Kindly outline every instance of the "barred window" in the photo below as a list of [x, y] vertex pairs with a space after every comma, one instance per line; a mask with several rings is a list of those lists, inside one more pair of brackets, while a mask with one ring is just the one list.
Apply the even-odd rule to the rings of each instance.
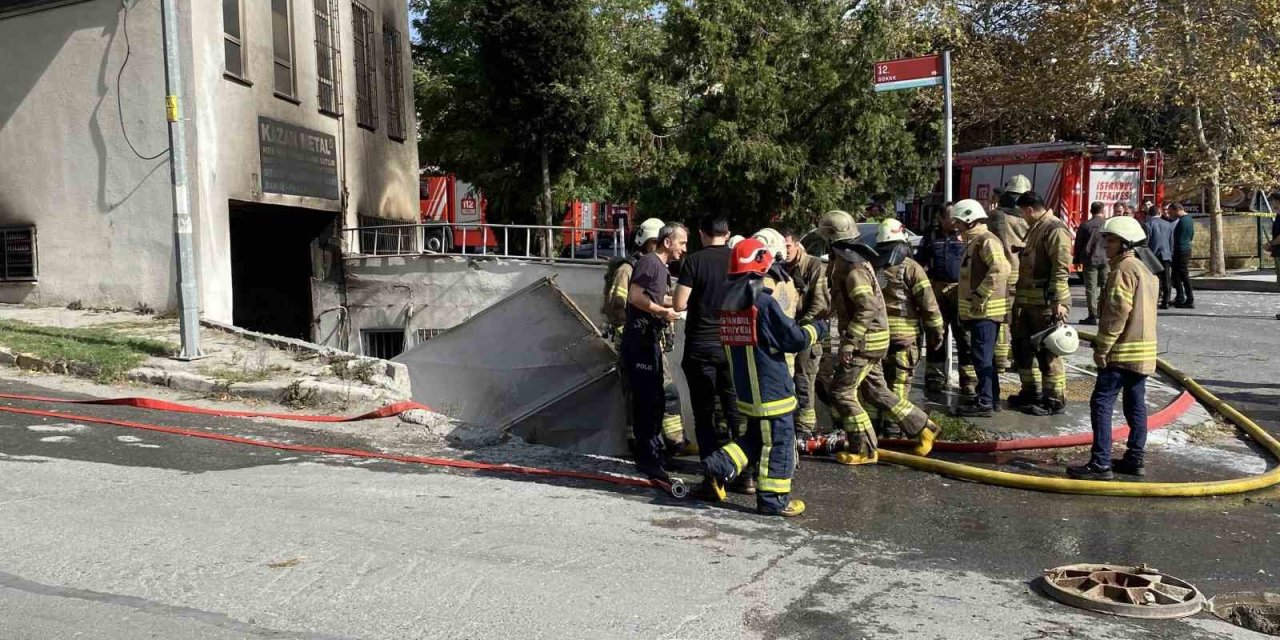
[[276, 93], [291, 98], [296, 97], [295, 79], [290, 0], [271, 0], [272, 16], [272, 29], [274, 60], [274, 85]]
[[37, 271], [36, 228], [32, 226], [0, 226], [0, 270], [0, 281], [19, 282], [36, 280]]
[[388, 25], [384, 25], [384, 69], [386, 74], [388, 131], [388, 137], [394, 140], [403, 142], [406, 138], [405, 130], [403, 92], [404, 94], [403, 67], [401, 60], [401, 41], [400, 32]]
[[387, 329], [365, 329], [361, 331], [362, 339], [363, 355], [370, 357], [384, 359], [391, 359], [401, 354], [404, 349], [404, 331], [395, 327]]
[[357, 3], [353, 3], [353, 35], [357, 109], [357, 125], [375, 130], [377, 126], [376, 97], [376, 61], [373, 17], [369, 10]]
[[315, 25], [316, 39], [318, 108], [322, 113], [337, 116], [342, 114], [342, 102], [340, 78], [340, 69], [341, 59], [337, 26], [333, 17], [337, 15], [336, 0], [315, 0]]

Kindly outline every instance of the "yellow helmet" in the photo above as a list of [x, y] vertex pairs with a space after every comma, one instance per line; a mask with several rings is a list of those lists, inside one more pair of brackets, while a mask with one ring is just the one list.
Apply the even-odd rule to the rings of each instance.
[[774, 256], [776, 260], [784, 259], [786, 252], [785, 240], [780, 232], [772, 228], [765, 228], [756, 232], [752, 237], [762, 242], [770, 254]]
[[857, 225], [852, 215], [845, 211], [835, 210], [823, 215], [818, 226], [818, 234], [829, 243], [852, 239], [856, 241], [859, 237]]
[[1114, 235], [1130, 245], [1136, 246], [1146, 241], [1147, 237], [1141, 224], [1135, 218], [1124, 216], [1108, 218], [1103, 224], [1101, 233], [1105, 235]]
[[878, 244], [897, 242], [906, 242], [909, 240], [905, 226], [899, 220], [890, 218], [880, 222], [877, 229], [876, 242]]

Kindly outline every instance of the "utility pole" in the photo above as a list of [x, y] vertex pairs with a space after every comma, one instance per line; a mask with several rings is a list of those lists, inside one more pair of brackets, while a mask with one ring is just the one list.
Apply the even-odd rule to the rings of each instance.
[[187, 181], [187, 154], [185, 146], [185, 130], [181, 119], [182, 74], [179, 41], [179, 18], [176, 0], [162, 0], [163, 41], [165, 54], [166, 96], [166, 110], [169, 134], [171, 174], [173, 189], [173, 210], [175, 241], [178, 273], [179, 313], [181, 340], [180, 360], [191, 360], [203, 357], [200, 345], [200, 331], [198, 301], [198, 282], [194, 259], [192, 228]]

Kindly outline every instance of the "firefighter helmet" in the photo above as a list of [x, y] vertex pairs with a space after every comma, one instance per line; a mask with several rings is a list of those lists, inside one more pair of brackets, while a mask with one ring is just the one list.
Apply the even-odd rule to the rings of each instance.
[[651, 240], [657, 240], [660, 232], [665, 224], [662, 220], [655, 218], [650, 218], [643, 221], [637, 228], [635, 236], [635, 244], [642, 247], [647, 242]]
[[824, 214], [819, 223], [818, 228], [819, 235], [830, 244], [843, 240], [856, 240], [860, 237], [857, 225], [852, 215], [844, 211], [836, 210]]
[[743, 239], [733, 247], [732, 259], [729, 268], [729, 275], [753, 274], [764, 276], [773, 264], [773, 257], [768, 248], [759, 240], [755, 238]]
[[772, 228], [765, 228], [756, 232], [752, 237], [760, 241], [768, 249], [775, 260], [781, 260], [785, 258], [786, 252], [786, 247], [785, 240], [780, 232]]
[[728, 240], [726, 244], [730, 249], [734, 248], [737, 244], [744, 240], [744, 237], [741, 235], [732, 235]]
[[1031, 191], [1032, 187], [1030, 180], [1024, 175], [1018, 174], [1011, 177], [1007, 180], [1002, 188], [996, 189], [996, 194], [1002, 194], [1006, 193], [1013, 194], [1022, 194]]
[[972, 199], [965, 199], [956, 203], [953, 208], [952, 217], [957, 220], [967, 225], [973, 224], [974, 222], [987, 219], [988, 215], [981, 203]]
[[1125, 216], [1108, 218], [1104, 223], [1101, 230], [1102, 234], [1116, 236], [1129, 246], [1137, 246], [1145, 242], [1147, 238], [1141, 224], [1134, 218]]
[[876, 241], [877, 245], [881, 244], [897, 242], [906, 242], [909, 240], [905, 226], [899, 220], [893, 219], [885, 219], [879, 223], [877, 230]]
[[1066, 323], [1059, 323], [1054, 326], [1044, 330], [1032, 336], [1031, 341], [1036, 350], [1043, 349], [1057, 356], [1065, 356], [1075, 353], [1079, 346], [1079, 338], [1075, 329]]

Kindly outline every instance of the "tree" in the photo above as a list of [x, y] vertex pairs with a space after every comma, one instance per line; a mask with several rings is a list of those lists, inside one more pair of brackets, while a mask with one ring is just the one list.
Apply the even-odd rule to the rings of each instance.
[[554, 224], [552, 185], [582, 162], [582, 154], [598, 135], [604, 112], [598, 95], [589, 89], [598, 71], [596, 49], [591, 46], [592, 26], [591, 4], [582, 0], [413, 0], [411, 7], [422, 15], [415, 23], [421, 36], [415, 47], [415, 61], [419, 71], [417, 87], [424, 157], [431, 158], [520, 204], [536, 201], [541, 225]]
[[1043, 98], [1038, 104], [1057, 114], [1061, 124], [1070, 123], [1087, 132], [1107, 132], [1126, 125], [1176, 149], [1181, 172], [1206, 181], [1210, 222], [1210, 274], [1225, 272], [1220, 199], [1221, 186], [1272, 187], [1280, 167], [1280, 104], [1277, 93], [1280, 89], [1280, 3], [1275, 0], [1142, 0], [1132, 1], [1058, 0], [1042, 2], [1027, 26], [1027, 59], [1043, 69], [1034, 85]]

